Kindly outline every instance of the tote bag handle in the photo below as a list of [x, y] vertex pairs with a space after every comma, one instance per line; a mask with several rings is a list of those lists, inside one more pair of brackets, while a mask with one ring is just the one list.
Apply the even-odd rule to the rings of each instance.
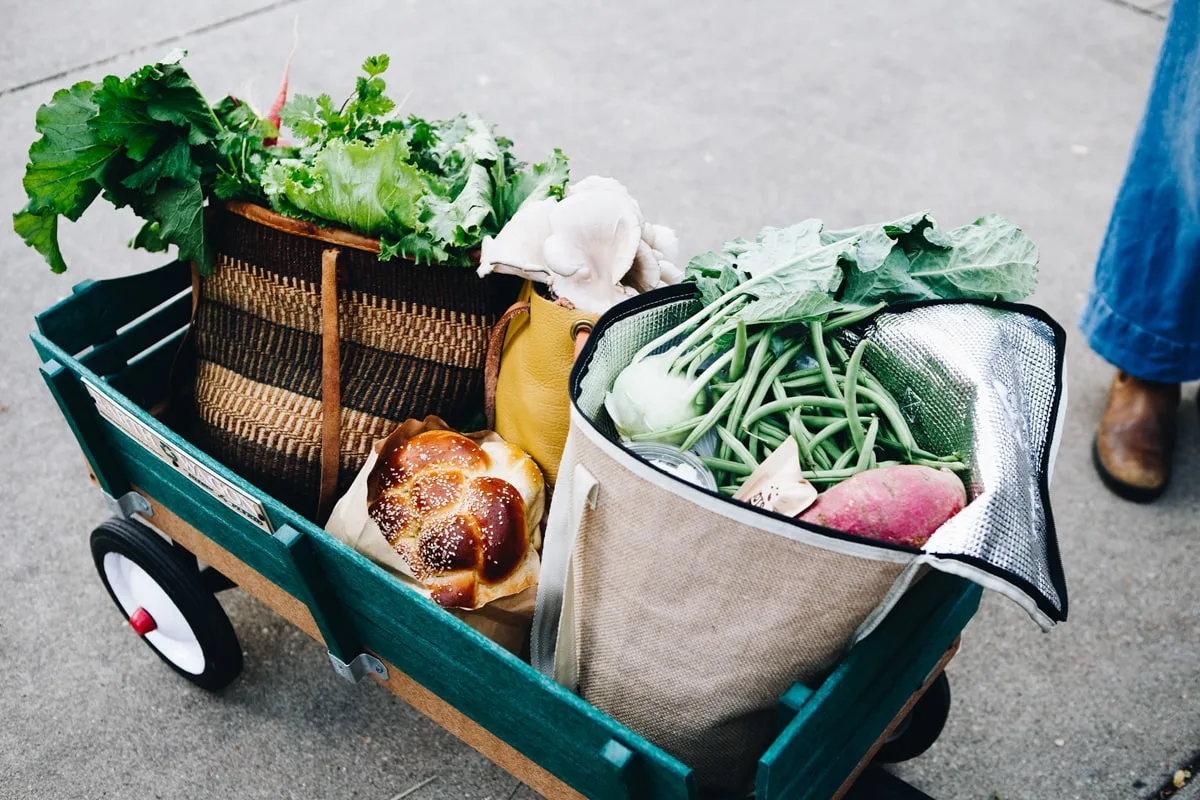
[[[557, 492], [569, 493], [568, 502], [556, 508], [564, 508], [565, 519], [560, 519], [553, 504], [543, 549], [537, 604], [531, 634], [531, 661], [534, 667], [548, 677], [558, 679], [561, 671], [555, 669], [556, 653], [559, 642], [573, 642], [573, 634], [568, 638], [566, 634], [574, 631], [569, 599], [572, 591], [570, 569], [573, 549], [587, 511], [595, 509], [600, 486], [595, 477], [581, 464], [575, 464], [568, 481], [561, 475]], [[567, 672], [575, 674], [573, 652], [568, 660]], [[573, 449], [569, 439], [567, 450]]]

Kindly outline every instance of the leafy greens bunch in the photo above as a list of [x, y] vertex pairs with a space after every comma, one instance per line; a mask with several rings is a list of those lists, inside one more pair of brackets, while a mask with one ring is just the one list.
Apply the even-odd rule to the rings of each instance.
[[1000, 216], [990, 215], [948, 232], [923, 211], [891, 222], [827, 232], [820, 220], [808, 220], [785, 229], [765, 228], [753, 242], [738, 238], [691, 260], [684, 278], [697, 284], [701, 307], [694, 315], [642, 347], [616, 379], [605, 403], [617, 430], [629, 441], [666, 441], [688, 450], [712, 430], [717, 436], [716, 454], [706, 458], [724, 492], [732, 494], [768, 453], [789, 437], [796, 440], [807, 479], [830, 486], [863, 470], [892, 463], [911, 463], [958, 470], [966, 469], [957, 456], [927, 453], [918, 446], [895, 399], [861, 363], [870, 342], [864, 339], [849, 353], [835, 332], [869, 317], [890, 304], [911, 300], [948, 299], [1021, 300], [1036, 289], [1038, 251], [1021, 230]]
[[204, 224], [204, 208], [209, 199], [249, 201], [267, 205], [284, 215], [343, 227], [381, 239], [381, 260], [402, 255], [419, 262], [466, 266], [485, 235], [495, 235], [524, 202], [562, 196], [569, 175], [566, 157], [557, 149], [545, 163], [529, 166], [514, 159], [508, 139], [498, 138], [484, 120], [464, 115], [434, 123], [411, 116], [402, 120], [381, 76], [390, 64], [386, 54], [366, 59], [352, 95], [337, 106], [328, 95], [296, 97], [282, 109], [281, 120], [297, 141], [280, 145], [278, 126], [231, 96], [211, 107], [178, 60], [185, 54], [178, 50], [160, 62], [143, 68], [124, 79], [109, 75], [99, 84], [82, 82], [56, 93], [38, 112], [36, 128], [41, 137], [31, 145], [24, 183], [29, 202], [14, 217], [14, 229], [59, 272], [67, 269], [57, 240], [60, 216], [75, 222], [100, 194], [117, 207], [128, 206], [146, 222], [130, 245], [158, 252], [176, 244], [181, 259], [195, 262], [206, 272], [215, 257]]
[[263, 139], [278, 135], [274, 125], [258, 117], [250, 108], [229, 97], [212, 109], [179, 62], [184, 53], [177, 50], [161, 62], [143, 67], [124, 79], [109, 75], [99, 84], [84, 81], [55, 93], [50, 103], [37, 110], [36, 128], [41, 137], [32, 144], [23, 183], [29, 201], [14, 217], [14, 230], [44, 257], [56, 273], [67, 269], [58, 242], [59, 216], [75, 222], [100, 194], [117, 208], [128, 206], [146, 222], [130, 245], [158, 252], [177, 244], [180, 258], [210, 265], [213, 253], [205, 232], [203, 208], [207, 196], [263, 198], [256, 179], [267, 162], [285, 150], [263, 145]]
[[510, 140], [495, 137], [490, 126], [478, 117], [464, 115], [432, 123], [416, 117], [397, 119], [395, 103], [384, 94], [388, 55], [367, 58], [353, 94], [337, 107], [329, 95], [295, 97], [281, 110], [281, 122], [300, 140], [298, 157], [271, 164], [263, 177], [263, 187], [275, 211], [295, 217], [336, 221], [357, 232], [381, 238], [381, 259], [402, 255], [418, 262], [470, 266], [470, 254], [486, 235], [495, 235], [524, 202], [562, 196], [568, 177], [567, 159], [556, 149], [547, 162], [528, 166], [513, 158]]

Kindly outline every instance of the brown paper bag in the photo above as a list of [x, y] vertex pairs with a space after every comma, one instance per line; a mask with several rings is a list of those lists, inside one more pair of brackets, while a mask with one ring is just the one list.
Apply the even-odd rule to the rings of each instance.
[[[428, 590], [418, 582], [403, 557], [393, 549], [368, 513], [369, 502], [378, 494], [378, 485], [372, 485], [371, 474], [377, 459], [402, 445], [411, 438], [425, 431], [451, 429], [440, 418], [431, 415], [422, 420], [409, 420], [400, 425], [386, 438], [377, 442], [367, 460], [347, 492], [338, 500], [325, 527], [326, 531], [377, 563], [424, 595], [429, 596]], [[535, 606], [537, 586], [533, 586], [518, 593], [492, 602], [476, 610], [445, 609], [517, 656], [527, 657], [527, 642]], [[479, 443], [501, 440], [498, 434], [491, 431], [462, 434]]]

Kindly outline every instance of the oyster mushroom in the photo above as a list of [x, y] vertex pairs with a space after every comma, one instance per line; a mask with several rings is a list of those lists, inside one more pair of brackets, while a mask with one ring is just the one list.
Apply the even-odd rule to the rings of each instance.
[[633, 287], [622, 285], [621, 281], [631, 269], [641, 241], [641, 224], [636, 206], [627, 195], [612, 191], [593, 191], [568, 195], [550, 213], [551, 236], [546, 239], [543, 250], [546, 265], [552, 274], [550, 284], [556, 296], [569, 298], [579, 310], [591, 313], [602, 313], [616, 303], [637, 293]]
[[624, 186], [612, 178], [592, 176], [570, 186], [561, 202], [549, 199], [523, 205], [496, 237], [486, 237], [482, 243], [480, 277], [493, 272], [517, 275], [549, 285], [553, 295], [588, 313], [602, 313], [620, 300], [679, 280], [683, 274], [673, 263], [678, 251], [678, 242], [672, 229], [644, 222], [640, 208]]

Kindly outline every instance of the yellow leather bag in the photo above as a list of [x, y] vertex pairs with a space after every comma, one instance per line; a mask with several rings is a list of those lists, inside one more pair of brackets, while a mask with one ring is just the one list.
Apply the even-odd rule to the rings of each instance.
[[548, 483], [554, 484], [569, 426], [569, 407], [568, 378], [575, 355], [598, 317], [559, 305], [540, 296], [527, 281], [516, 303], [502, 316], [493, 329], [488, 348], [485, 379], [486, 410], [490, 427], [503, 438], [527, 451], [542, 470]]

